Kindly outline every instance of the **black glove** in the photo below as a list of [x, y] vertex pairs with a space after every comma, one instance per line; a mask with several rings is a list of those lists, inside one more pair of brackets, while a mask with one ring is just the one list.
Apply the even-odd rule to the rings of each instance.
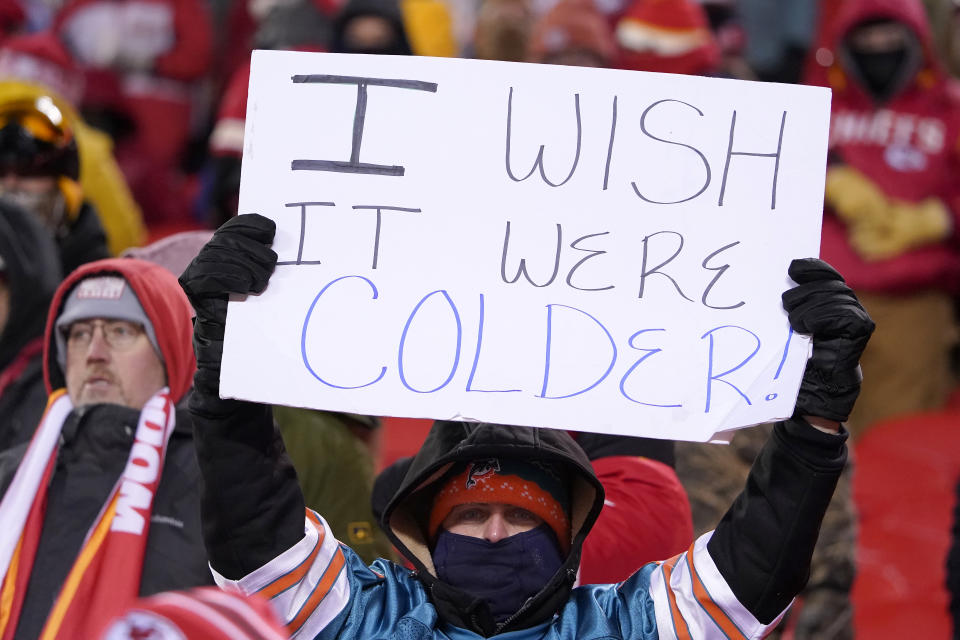
[[823, 260], [809, 258], [792, 260], [787, 274], [799, 285], [784, 292], [782, 298], [791, 326], [797, 333], [812, 335], [813, 349], [802, 380], [796, 405], [796, 415], [809, 415], [842, 422], [847, 420], [859, 393], [862, 377], [859, 366], [859, 359], [874, 329], [875, 324], [840, 274]]
[[200, 395], [212, 400], [219, 399], [219, 382], [225, 324], [229, 294], [260, 293], [265, 289], [277, 261], [277, 254], [270, 248], [275, 234], [275, 222], [258, 214], [246, 214], [234, 217], [222, 225], [180, 276], [179, 282], [194, 308], [196, 315], [194, 326], [194, 348], [197, 360], [197, 371], [194, 378], [194, 396]]

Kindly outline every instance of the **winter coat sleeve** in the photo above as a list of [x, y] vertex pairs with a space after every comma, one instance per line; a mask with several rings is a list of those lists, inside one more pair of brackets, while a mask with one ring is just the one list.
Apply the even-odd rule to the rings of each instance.
[[640, 604], [624, 609], [619, 616], [624, 638], [632, 637], [623, 624], [633, 624], [645, 605], [646, 596], [652, 601], [660, 639], [760, 639], [774, 628], [808, 578], [812, 552], [824, 514], [846, 460], [846, 431], [836, 435], [819, 431], [799, 419], [778, 423], [753, 465], [744, 488], [715, 530], [700, 537], [688, 550], [637, 575], [649, 572], [647, 596], [630, 592], [644, 589], [635, 576], [617, 587], [620, 597], [635, 600]]
[[198, 457], [204, 484], [201, 502], [204, 538], [214, 579], [221, 588], [267, 597], [286, 626], [291, 638], [335, 637], [349, 618], [362, 584], [376, 584], [385, 577], [368, 569], [353, 551], [340, 545], [327, 523], [312, 510], [306, 509], [294, 468], [285, 450], [269, 405], [203, 397], [191, 403]]
[[237, 401], [210, 399], [205, 402], [192, 398], [191, 403], [198, 460], [204, 484], [201, 500], [204, 538], [212, 568], [221, 575], [235, 580], [259, 569], [304, 539], [304, 502], [294, 469], [285, 451], [278, 431], [274, 424], [270, 406]]
[[831, 434], [820, 431], [801, 420], [791, 420], [777, 424], [750, 471], [746, 486], [718, 525], [708, 545], [709, 553], [718, 571], [742, 605], [759, 621], [768, 623], [778, 618], [805, 584], [809, 575], [811, 558], [822, 520], [846, 461], [846, 432]]
[[583, 587], [574, 590], [573, 598], [561, 614], [562, 627], [576, 630], [562, 638], [620, 638], [627, 640], [761, 640], [778, 624], [779, 618], [766, 623], [760, 621], [740, 603], [727, 581], [721, 574], [707, 548], [713, 532], [703, 535], [684, 552], [666, 561], [648, 564], [618, 585], [599, 585]]

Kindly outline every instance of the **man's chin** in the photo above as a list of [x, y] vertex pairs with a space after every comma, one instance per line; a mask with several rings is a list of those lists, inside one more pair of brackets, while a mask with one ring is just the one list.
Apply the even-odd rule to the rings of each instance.
[[96, 404], [110, 404], [127, 405], [118, 390], [114, 389], [99, 389], [86, 387], [79, 395], [79, 398], [73, 403], [77, 406], [84, 406]]

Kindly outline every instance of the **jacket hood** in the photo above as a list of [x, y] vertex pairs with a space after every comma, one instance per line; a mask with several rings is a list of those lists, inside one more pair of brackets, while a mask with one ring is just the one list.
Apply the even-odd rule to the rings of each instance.
[[[436, 421], [419, 452], [412, 460], [399, 488], [384, 510], [382, 521], [392, 543], [416, 566], [418, 578], [424, 583], [441, 618], [450, 623], [486, 636], [529, 627], [550, 619], [565, 604], [576, 578], [583, 541], [595, 522], [603, 505], [604, 492], [585, 453], [565, 431], [493, 424]], [[463, 463], [485, 458], [511, 458], [557, 463], [567, 472], [571, 503], [571, 547], [563, 565], [538, 594], [527, 601], [519, 611], [499, 626], [494, 622], [485, 602], [437, 579], [427, 535], [427, 521], [435, 492], [451, 471]]]
[[850, 75], [850, 69], [842, 68], [845, 54], [845, 39], [857, 25], [874, 20], [892, 20], [906, 25], [915, 35], [920, 46], [920, 65], [911, 82], [919, 80], [924, 81], [929, 85], [944, 81], [946, 77], [938, 56], [925, 10], [920, 0], [845, 0], [828, 31], [826, 39], [836, 55], [832, 66], [826, 70], [826, 78], [812, 78], [814, 84], [824, 84], [841, 91], [847, 86], [846, 78]]
[[81, 279], [96, 275], [121, 275], [133, 290], [153, 326], [162, 355], [173, 402], [178, 402], [190, 387], [196, 365], [192, 344], [192, 309], [175, 276], [162, 266], [133, 258], [112, 258], [85, 264], [71, 273], [57, 289], [48, 313], [44, 341], [44, 378], [48, 393], [65, 385], [65, 376], [58, 363], [54, 326], [68, 294]]
[[58, 249], [51, 235], [32, 214], [13, 204], [0, 199], [0, 257], [3, 261], [6, 281], [10, 291], [9, 316], [0, 337], [0, 368], [6, 367], [23, 347], [31, 340], [43, 335], [43, 325], [39, 320], [46, 312], [62, 277]]

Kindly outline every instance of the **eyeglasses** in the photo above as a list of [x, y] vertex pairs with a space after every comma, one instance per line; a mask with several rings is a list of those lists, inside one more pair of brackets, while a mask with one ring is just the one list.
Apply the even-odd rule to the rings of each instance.
[[94, 333], [97, 327], [101, 328], [106, 342], [111, 348], [120, 351], [129, 349], [144, 332], [143, 326], [134, 322], [123, 320], [93, 320], [73, 322], [66, 331], [67, 346], [69, 350], [82, 351], [87, 349], [92, 341]]

